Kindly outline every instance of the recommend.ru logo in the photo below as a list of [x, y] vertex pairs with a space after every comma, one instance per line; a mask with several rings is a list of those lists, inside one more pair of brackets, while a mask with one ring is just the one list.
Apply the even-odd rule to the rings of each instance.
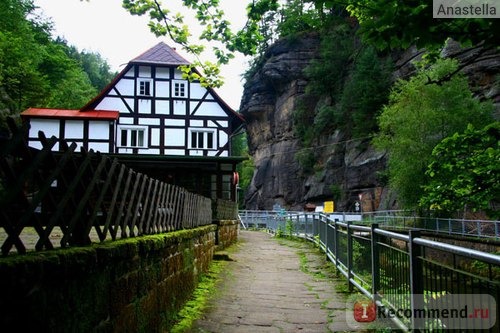
[[354, 295], [349, 298], [347, 305], [346, 320], [351, 327], [357, 329], [387, 328], [389, 323], [396, 322], [405, 326], [410, 329], [490, 329], [496, 324], [497, 305], [493, 296], [486, 294], [468, 294], [416, 295], [415, 299], [421, 301], [411, 306], [411, 295], [407, 294], [401, 295], [382, 295], [377, 303], [363, 295]]

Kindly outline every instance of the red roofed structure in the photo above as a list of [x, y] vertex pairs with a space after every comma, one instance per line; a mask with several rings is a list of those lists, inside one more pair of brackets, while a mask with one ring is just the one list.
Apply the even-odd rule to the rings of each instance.
[[27, 118], [66, 118], [73, 119], [71, 118], [86, 119], [93, 119], [97, 120], [101, 119], [112, 120], [117, 120], [119, 117], [119, 111], [106, 111], [94, 110], [85, 112], [81, 112], [78, 110], [54, 109], [42, 108], [30, 108], [22, 113], [22, 117]]

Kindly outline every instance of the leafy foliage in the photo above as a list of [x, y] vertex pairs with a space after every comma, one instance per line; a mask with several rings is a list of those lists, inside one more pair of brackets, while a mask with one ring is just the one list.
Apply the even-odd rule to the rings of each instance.
[[449, 214], [464, 208], [475, 211], [479, 210], [486, 211], [492, 218], [500, 218], [500, 212], [490, 205], [500, 199], [500, 122], [497, 121], [477, 131], [471, 124], [462, 134], [456, 133], [440, 142], [434, 149], [426, 173], [429, 180], [424, 187], [424, 194], [420, 201], [421, 206], [445, 212]]
[[53, 40], [51, 36], [51, 23], [43, 20], [35, 15], [34, 6], [32, 0], [5, 0], [0, 3], [0, 10], [2, 17], [0, 24], [0, 128], [5, 122], [5, 117], [17, 114], [28, 107], [42, 107], [79, 108], [95, 95], [113, 75], [109, 71], [109, 66], [97, 55], [89, 53], [80, 53], [73, 47], [69, 47], [64, 40], [59, 39]]
[[[412, 45], [429, 50], [435, 55], [449, 37], [465, 45], [483, 45], [487, 48], [497, 48], [497, 36], [495, 32], [500, 30], [500, 21], [493, 19], [433, 19], [432, 2], [427, 0], [293, 0], [282, 1], [274, 0], [254, 0], [247, 6], [247, 21], [244, 27], [235, 32], [231, 27], [231, 23], [224, 18], [224, 13], [219, 6], [219, 0], [181, 0], [184, 7], [193, 13], [204, 29], [197, 39], [212, 43], [212, 53], [216, 55], [218, 60], [214, 63], [197, 61], [192, 66], [185, 69], [186, 78], [201, 79], [204, 85], [220, 86], [222, 81], [219, 75], [218, 66], [227, 63], [236, 51], [248, 55], [261, 54], [274, 38], [294, 35], [301, 31], [320, 30], [330, 27], [332, 18], [352, 16], [359, 24], [358, 34], [366, 43], [383, 50], [394, 49], [405, 49]], [[190, 42], [191, 32], [184, 22], [184, 16], [180, 13], [173, 13], [157, 0], [123, 0], [123, 6], [133, 15], [150, 15], [150, 29], [157, 35], [168, 35], [172, 40], [197, 57], [206, 49], [203, 45]], [[197, 65], [203, 69], [204, 77], [199, 77], [193, 70]]]
[[395, 0], [348, 0], [348, 11], [358, 19], [360, 25], [359, 34], [365, 41], [382, 49], [405, 49], [412, 45], [430, 50], [440, 49], [449, 37], [465, 45], [477, 45], [482, 44], [488, 47], [497, 47], [498, 43], [496, 31], [500, 31], [500, 21], [493, 19], [472, 18], [462, 19], [433, 19], [432, 1], [416, 0], [407, 0], [403, 1]]
[[482, 127], [491, 122], [492, 104], [484, 102], [480, 102], [474, 98], [468, 86], [467, 78], [463, 75], [456, 75], [441, 84], [429, 84], [430, 79], [438, 81], [442, 77], [455, 70], [457, 66], [456, 60], [439, 60], [433, 67], [420, 70], [418, 74], [406, 81], [399, 81], [391, 93], [388, 105], [384, 107], [382, 113], [378, 119], [380, 130], [374, 140], [375, 146], [388, 152], [389, 182], [390, 186], [397, 191], [403, 205], [412, 208], [416, 207], [422, 194], [422, 188], [425, 184], [425, 171], [430, 161], [432, 150], [443, 139], [455, 133], [464, 131], [470, 123], [477, 127]]
[[391, 84], [391, 71], [392, 67], [389, 59], [385, 60], [380, 57], [373, 47], [368, 46], [361, 49], [354, 63], [352, 73], [344, 88], [340, 102], [340, 114], [337, 115], [337, 119], [342, 119], [345, 125], [344, 128], [356, 138], [365, 137], [377, 131], [377, 125], [376, 118], [382, 105], [386, 103]]
[[[253, 177], [255, 167], [252, 159], [248, 153], [248, 148], [247, 139], [245, 135], [237, 135], [232, 138], [232, 155], [235, 156], [247, 157], [248, 158], [237, 166], [237, 170], [240, 176], [240, 181], [239, 186], [242, 192], [238, 192], [238, 196], [241, 193], [245, 193], [249, 186]], [[244, 202], [244, 200], [237, 200], [242, 205]]]
[[293, 113], [295, 134], [300, 138], [306, 150], [297, 152], [295, 157], [307, 173], [312, 171], [315, 163], [314, 150], [308, 148], [313, 147], [316, 139], [323, 135], [328, 135], [339, 129], [343, 129], [345, 133], [355, 138], [368, 136], [377, 130], [376, 117], [380, 109], [387, 99], [391, 83], [390, 62], [379, 55], [374, 48], [359, 43], [351, 26], [344, 19], [339, 18], [330, 21], [332, 25], [327, 33], [323, 35], [318, 59], [312, 61], [305, 72], [308, 79], [305, 95]]

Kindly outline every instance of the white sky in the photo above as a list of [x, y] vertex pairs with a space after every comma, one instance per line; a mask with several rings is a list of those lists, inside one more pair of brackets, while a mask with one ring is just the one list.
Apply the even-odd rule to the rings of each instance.
[[[34, 0], [34, 4], [39, 7], [44, 16], [51, 19], [54, 23], [54, 35], [62, 37], [67, 40], [68, 44], [76, 46], [80, 51], [85, 50], [99, 53], [110, 65], [112, 70], [120, 71], [127, 62], [162, 41], [173, 47], [177, 47], [179, 53], [190, 61], [194, 61], [193, 57], [182, 52], [179, 47], [166, 37], [158, 38], [148, 30], [148, 16], [133, 16], [121, 7], [121, 0], [92, 0], [88, 1], [72, 0]], [[239, 108], [243, 87], [241, 76], [248, 67], [248, 60], [237, 54], [235, 59], [221, 69], [225, 82], [224, 86], [216, 90], [220, 95], [235, 111]], [[239, 29], [246, 23], [246, 4], [251, 0], [221, 0], [221, 7], [225, 10], [227, 20], [231, 22], [233, 30]], [[188, 17], [187, 10], [179, 5], [179, 0], [163, 0], [163, 4], [169, 4], [168, 9], [175, 13], [184, 11]], [[188, 26], [193, 30], [199, 27], [198, 21], [186, 19]], [[206, 55], [200, 61], [216, 59], [210, 59], [210, 55]], [[193, 32], [194, 37], [199, 35]]]

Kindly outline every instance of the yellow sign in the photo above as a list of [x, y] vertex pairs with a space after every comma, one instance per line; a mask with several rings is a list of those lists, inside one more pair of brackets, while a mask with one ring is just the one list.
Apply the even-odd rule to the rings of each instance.
[[323, 212], [326, 213], [333, 213], [334, 211], [334, 201], [328, 201], [324, 202], [324, 207]]

